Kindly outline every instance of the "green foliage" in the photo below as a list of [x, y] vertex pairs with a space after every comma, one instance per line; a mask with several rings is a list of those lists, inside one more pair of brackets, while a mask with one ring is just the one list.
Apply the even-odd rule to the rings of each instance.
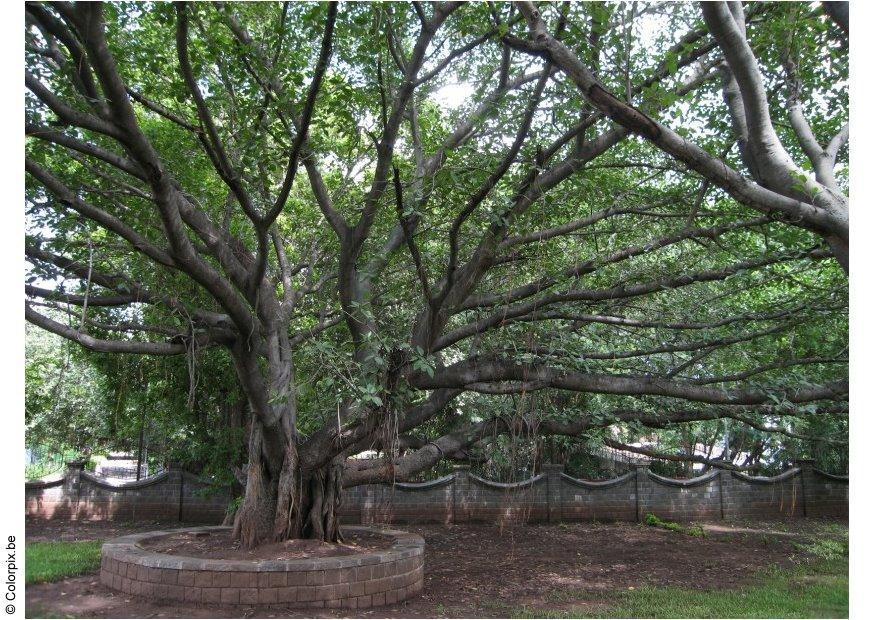
[[645, 524], [652, 527], [656, 527], [667, 530], [687, 534], [696, 537], [705, 537], [706, 533], [701, 525], [696, 523], [686, 527], [674, 522], [668, 521], [664, 521], [652, 513], [648, 513], [645, 518]]
[[110, 394], [107, 384], [90, 364], [82, 349], [60, 337], [28, 325], [25, 340], [25, 409], [26, 443], [31, 446], [43, 446], [59, 460], [61, 452], [74, 456], [95, 443], [95, 438], [103, 432], [102, 417], [94, 414], [108, 409]]
[[[559, 462], [565, 462], [567, 473], [577, 478], [592, 480], [602, 480], [612, 478], [624, 473], [616, 467], [608, 467], [604, 459], [595, 456], [585, 451], [586, 447], [583, 450], [579, 449], [572, 450], [568, 456], [560, 457]], [[572, 439], [561, 438], [563, 443], [573, 444], [577, 442]]]
[[[81, 456], [74, 450], [68, 450], [61, 452], [55, 452], [45, 453], [40, 446], [36, 446], [38, 459], [33, 463], [25, 466], [25, 480], [31, 480], [40, 479], [62, 471], [66, 463]], [[93, 469], [93, 467], [85, 467], [88, 469]]]
[[25, 468], [25, 480], [33, 480], [40, 479], [60, 471], [63, 466], [63, 461], [59, 460], [48, 460], [26, 465]]
[[25, 549], [25, 581], [27, 585], [55, 581], [96, 571], [100, 566], [102, 541], [79, 541], [77, 542], [41, 542], [27, 543]]

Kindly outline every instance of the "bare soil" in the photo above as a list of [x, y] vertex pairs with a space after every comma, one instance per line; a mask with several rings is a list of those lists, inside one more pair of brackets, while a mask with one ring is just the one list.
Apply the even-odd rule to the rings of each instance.
[[140, 545], [151, 551], [189, 557], [237, 560], [287, 560], [344, 556], [388, 549], [393, 542], [389, 537], [356, 533], [343, 536], [345, 540], [340, 545], [311, 540], [293, 540], [263, 545], [253, 549], [242, 549], [239, 542], [232, 540], [230, 530], [199, 534], [185, 532], [172, 534]]
[[[526, 609], [559, 610], [572, 606], [590, 608], [596, 613], [609, 593], [649, 585], [709, 589], [735, 588], [750, 583], [756, 571], [769, 566], [788, 566], [801, 557], [794, 544], [824, 526], [824, 521], [800, 520], [790, 522], [705, 523], [707, 537], [701, 538], [636, 524], [600, 524], [584, 523], [504, 527], [489, 525], [417, 525], [397, 527], [423, 536], [426, 541], [425, 587], [421, 596], [400, 604], [355, 612], [355, 617], [377, 618], [446, 617], [507, 617]], [[26, 588], [27, 617], [201, 618], [214, 617], [348, 617], [350, 611], [213, 607], [163, 603], [114, 592], [100, 584], [96, 574]], [[28, 541], [44, 539], [59, 540], [105, 539], [146, 528], [100, 523], [64, 524], [28, 524]]]
[[150, 531], [171, 529], [183, 526], [179, 524], [170, 524], [158, 522], [142, 521], [135, 522], [115, 521], [49, 521], [41, 519], [26, 519], [26, 536], [27, 542], [50, 542], [61, 541], [66, 542], [90, 540], [107, 540], [125, 535]]

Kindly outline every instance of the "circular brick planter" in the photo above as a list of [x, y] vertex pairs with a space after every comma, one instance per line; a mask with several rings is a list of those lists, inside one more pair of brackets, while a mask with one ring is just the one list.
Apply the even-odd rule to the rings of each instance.
[[323, 607], [366, 608], [402, 601], [420, 592], [423, 586], [424, 540], [418, 535], [375, 527], [345, 526], [343, 531], [376, 533], [394, 539], [390, 547], [384, 551], [343, 556], [294, 560], [227, 560], [196, 558], [157, 553], [144, 549], [140, 543], [179, 532], [212, 532], [231, 529], [225, 526], [187, 528], [130, 535], [112, 540], [103, 545], [100, 578], [104, 585], [129, 594], [164, 600], [227, 605], [273, 605], [285, 607]]

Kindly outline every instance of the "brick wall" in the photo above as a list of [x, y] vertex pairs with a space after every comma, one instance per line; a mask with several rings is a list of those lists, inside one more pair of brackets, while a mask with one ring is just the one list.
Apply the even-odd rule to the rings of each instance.
[[818, 517], [823, 516], [829, 516], [848, 517], [848, 478], [843, 476], [835, 476], [813, 468], [809, 470], [804, 470], [805, 499], [804, 504], [806, 516]]
[[[736, 472], [722, 474], [725, 512], [725, 518], [753, 517], [758, 516], [781, 517], [805, 516], [802, 478], [804, 474], [802, 468], [795, 468], [771, 478], [755, 477]], [[812, 488], [813, 497], [820, 492], [820, 488]]]
[[637, 467], [635, 472], [638, 484], [639, 501], [639, 519], [650, 513], [662, 518], [684, 521], [722, 519], [721, 485], [723, 480], [723, 472], [713, 471], [692, 479], [681, 480], [662, 477], [642, 467]]
[[577, 521], [633, 521], [637, 520], [638, 494], [636, 472], [633, 471], [610, 480], [597, 482], [580, 480], [560, 472], [558, 506], [558, 520]]
[[[343, 523], [379, 523], [550, 522], [591, 520], [614, 521], [640, 521], [648, 512], [669, 520], [731, 519], [751, 517], [780, 518], [811, 516], [848, 517], [848, 478], [821, 472], [806, 462], [775, 477], [766, 478], [719, 470], [685, 481], [656, 475], [643, 466], [608, 481], [585, 481], [563, 474], [561, 465], [545, 465], [543, 473], [525, 482], [507, 484], [486, 480], [471, 473], [467, 466], [458, 466], [453, 474], [429, 482], [386, 485], [365, 485], [345, 489], [340, 514]], [[26, 515], [39, 518], [144, 520], [219, 523], [225, 514], [229, 493], [226, 489], [211, 489], [208, 483], [191, 474], [174, 468], [137, 482], [112, 483], [82, 470], [81, 464], [70, 464], [65, 475], [54, 481], [26, 483]]]

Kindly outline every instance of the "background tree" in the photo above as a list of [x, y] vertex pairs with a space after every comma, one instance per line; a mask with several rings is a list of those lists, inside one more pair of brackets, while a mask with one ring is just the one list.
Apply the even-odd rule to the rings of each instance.
[[[67, 454], [98, 455], [121, 451], [143, 459], [153, 468], [161, 468], [173, 462], [210, 478], [224, 489], [238, 483], [234, 473], [245, 461], [245, 438], [249, 417], [228, 358], [218, 350], [201, 351], [195, 358], [182, 356], [170, 358], [134, 355], [93, 353], [56, 335], [29, 325], [26, 334], [26, 384], [25, 444], [48, 457]], [[54, 312], [56, 320], [66, 321], [67, 317]]]
[[83, 362], [81, 350], [58, 336], [29, 325], [26, 329], [25, 402], [26, 445], [34, 449], [43, 447], [55, 454], [61, 454], [70, 449], [82, 454], [98, 442], [96, 440], [108, 418], [102, 414], [111, 410], [111, 402], [98, 374], [90, 364]]
[[[26, 317], [32, 323], [99, 352], [182, 357], [222, 350], [251, 411], [244, 498], [234, 528], [245, 545], [298, 536], [338, 540], [337, 508], [342, 486], [410, 477], [498, 436], [579, 436], [612, 427], [663, 428], [726, 417], [766, 433], [801, 435], [810, 421], [847, 414], [846, 140], [837, 137], [832, 162], [791, 163], [812, 144], [783, 126], [787, 88], [803, 108], [813, 135], [828, 136], [847, 120], [847, 57], [835, 40], [845, 35], [809, 4], [731, 6], [700, 12], [696, 5], [568, 3], [535, 7], [529, 3], [233, 4], [110, 4], [27, 4], [27, 254]], [[701, 456], [667, 454], [667, 458], [738, 467]], [[533, 392], [558, 406], [520, 407]], [[441, 93], [465, 92], [461, 105], [440, 104]], [[349, 459], [371, 446], [381, 450], [378, 459]], [[66, 324], [39, 309], [64, 311]], [[629, 447], [605, 434], [608, 446]], [[814, 165], [820, 177], [798, 172]]]

